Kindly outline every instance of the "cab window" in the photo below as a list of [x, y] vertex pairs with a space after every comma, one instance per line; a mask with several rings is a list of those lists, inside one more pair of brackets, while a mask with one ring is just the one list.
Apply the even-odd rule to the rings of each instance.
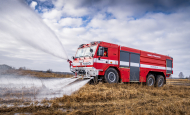
[[[105, 57], [108, 57], [108, 48], [104, 47], [103, 48], [103, 53], [102, 51], [103, 55], [101, 56]], [[99, 48], [97, 54], [99, 57]]]
[[108, 57], [108, 48], [104, 48], [104, 52], [103, 56]]

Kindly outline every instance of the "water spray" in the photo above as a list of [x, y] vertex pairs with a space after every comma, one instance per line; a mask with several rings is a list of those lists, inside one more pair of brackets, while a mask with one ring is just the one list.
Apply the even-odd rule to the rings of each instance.
[[[68, 57], [64, 48], [61, 42], [57, 36], [55, 34], [43, 21], [40, 16], [29, 7], [24, 0], [0, 0], [0, 27], [0, 33], [3, 35], [7, 36], [13, 40], [20, 41], [20, 43], [23, 43], [31, 46], [36, 49], [40, 50], [44, 52], [52, 55], [59, 58], [66, 60], [68, 59]], [[1, 38], [4, 39], [4, 37]]]

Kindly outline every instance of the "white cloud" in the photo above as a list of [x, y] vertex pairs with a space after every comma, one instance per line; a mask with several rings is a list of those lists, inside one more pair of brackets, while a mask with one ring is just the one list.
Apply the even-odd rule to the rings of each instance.
[[64, 26], [77, 27], [81, 26], [82, 24], [82, 19], [80, 18], [64, 18], [59, 21], [59, 25]]
[[51, 18], [55, 18], [59, 17], [60, 19], [60, 14], [65, 17], [67, 16], [78, 17], [88, 15], [90, 13], [88, 8], [84, 7], [78, 7], [80, 2], [76, 0], [66, 1], [68, 0], [55, 0], [57, 1], [53, 1], [53, 3], [55, 7], [53, 10], [49, 11], [44, 13], [44, 18], [49, 17], [47, 18], [53, 17]]
[[37, 2], [33, 1], [32, 1], [30, 5], [31, 8], [35, 9], [36, 5], [37, 7]]
[[78, 17], [79, 16], [83, 16], [89, 14], [89, 13], [87, 8], [77, 8], [71, 4], [65, 4], [63, 10], [62, 8], [63, 13], [69, 16]]
[[60, 19], [62, 15], [62, 11], [56, 9], [52, 9], [52, 10], [49, 11], [49, 9], [47, 12], [43, 13], [43, 16], [41, 16], [45, 19], [49, 19], [54, 20], [52, 19], [57, 20], [59, 20]]

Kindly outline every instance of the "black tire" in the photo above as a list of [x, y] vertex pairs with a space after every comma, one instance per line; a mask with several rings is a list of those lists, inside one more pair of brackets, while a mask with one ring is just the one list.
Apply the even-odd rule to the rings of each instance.
[[158, 87], [162, 87], [164, 85], [164, 81], [165, 81], [163, 76], [162, 75], [158, 75], [157, 77], [155, 86]]
[[91, 85], [95, 85], [99, 83], [98, 78], [98, 76], [95, 76], [93, 80], [92, 78], [88, 83]]
[[155, 82], [155, 78], [153, 74], [149, 74], [146, 80], [146, 85], [149, 86], [154, 86]]
[[119, 79], [119, 76], [117, 70], [113, 68], [108, 68], [105, 73], [104, 78], [105, 78], [105, 82], [110, 83], [118, 83]]

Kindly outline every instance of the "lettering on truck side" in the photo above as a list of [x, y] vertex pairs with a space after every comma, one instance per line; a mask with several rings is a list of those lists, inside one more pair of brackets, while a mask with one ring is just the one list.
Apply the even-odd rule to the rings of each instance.
[[147, 56], [156, 57], [156, 58], [160, 58], [162, 57], [150, 54], [147, 54]]

